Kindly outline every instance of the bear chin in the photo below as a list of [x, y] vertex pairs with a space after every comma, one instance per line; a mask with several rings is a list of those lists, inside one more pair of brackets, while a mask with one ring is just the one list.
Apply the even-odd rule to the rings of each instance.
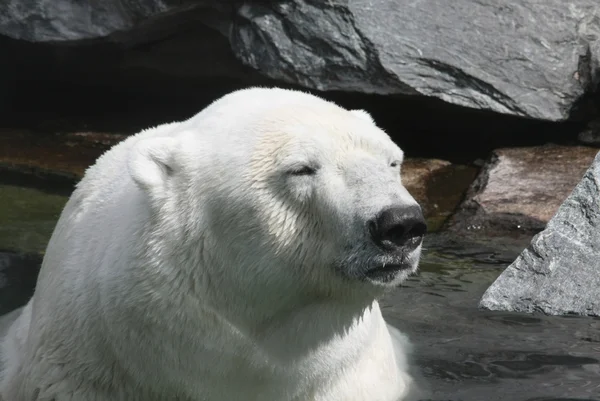
[[385, 284], [386, 283], [390, 283], [402, 278], [407, 277], [416, 270], [413, 265], [406, 263], [404, 264], [389, 264], [380, 266], [370, 269], [365, 272], [365, 279], [373, 282]]
[[422, 239], [414, 244], [415, 248], [411, 250], [401, 250], [398, 252], [380, 254], [369, 257], [370, 263], [366, 265], [358, 263], [351, 258], [353, 262], [339, 263], [336, 270], [351, 280], [356, 280], [372, 284], [378, 287], [395, 287], [399, 285], [404, 281], [417, 272], [421, 253]]

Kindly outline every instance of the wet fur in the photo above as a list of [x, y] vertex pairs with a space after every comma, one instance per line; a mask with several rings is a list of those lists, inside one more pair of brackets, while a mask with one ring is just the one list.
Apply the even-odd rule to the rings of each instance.
[[[403, 336], [386, 325], [376, 299], [407, 277], [407, 271], [386, 285], [358, 278], [369, 265], [383, 260], [365, 235], [364, 222], [389, 204], [415, 205], [400, 181], [399, 170], [390, 168], [390, 160], [402, 160], [402, 152], [364, 111], [350, 112], [311, 95], [287, 90], [254, 88], [230, 94], [188, 120], [143, 131], [112, 148], [90, 168], [63, 210], [47, 249], [34, 295], [9, 331], [2, 345], [3, 366], [0, 393], [5, 401], [205, 401], [394, 401], [407, 399], [413, 385], [406, 362], [407, 343]], [[285, 176], [287, 167], [306, 162], [321, 163], [319, 175], [313, 178]], [[416, 270], [419, 251], [407, 256]]]

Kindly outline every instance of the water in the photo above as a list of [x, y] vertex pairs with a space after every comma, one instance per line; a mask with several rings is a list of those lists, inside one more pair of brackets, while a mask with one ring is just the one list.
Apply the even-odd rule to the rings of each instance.
[[[428, 235], [419, 273], [383, 300], [382, 309], [388, 321], [408, 334], [415, 348], [413, 358], [415, 373], [428, 395], [423, 398], [439, 401], [600, 401], [600, 319], [577, 317], [559, 317], [480, 311], [477, 307], [481, 295], [507, 265], [520, 253], [527, 241], [481, 239], [476, 243], [455, 240], [442, 234]], [[24, 303], [32, 291], [36, 269], [55, 222], [66, 199], [65, 195], [20, 185], [0, 185], [0, 313], [4, 313]], [[0, 334], [3, 329], [0, 321]]]
[[66, 195], [49, 192], [36, 188], [0, 184], [0, 250], [16, 250], [20, 252], [40, 254], [44, 252], [47, 243], [67, 199]]
[[600, 400], [600, 319], [580, 317], [563, 317], [482, 311], [477, 306], [482, 294], [501, 272], [522, 250], [523, 242], [501, 241], [473, 244], [453, 242], [443, 235], [432, 235], [428, 239], [429, 250], [424, 254], [420, 273], [384, 300], [382, 309], [388, 321], [409, 335], [415, 348], [413, 357], [417, 373], [432, 400], [475, 401], [534, 401]]

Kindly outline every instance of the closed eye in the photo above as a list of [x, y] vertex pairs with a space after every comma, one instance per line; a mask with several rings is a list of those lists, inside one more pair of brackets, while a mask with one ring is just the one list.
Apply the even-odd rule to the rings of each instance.
[[305, 165], [304, 166], [300, 166], [292, 169], [288, 171], [288, 174], [295, 176], [304, 176], [315, 175], [317, 171], [318, 170], [314, 167], [313, 167]]
[[390, 163], [390, 167], [391, 167], [395, 168], [400, 166], [400, 161], [396, 160], [397, 161], [394, 161]]

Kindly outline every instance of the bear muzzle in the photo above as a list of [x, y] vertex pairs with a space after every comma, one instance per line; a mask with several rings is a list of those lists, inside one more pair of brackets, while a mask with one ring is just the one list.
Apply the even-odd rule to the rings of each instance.
[[368, 230], [373, 241], [384, 254], [390, 257], [394, 262], [383, 264], [372, 268], [365, 272], [365, 277], [382, 281], [390, 281], [400, 270], [411, 270], [415, 267], [410, 256], [422, 243], [427, 227], [421, 208], [417, 205], [397, 206], [384, 209], [373, 219], [368, 222]]
[[406, 207], [393, 207], [385, 209], [378, 214], [375, 219], [369, 221], [368, 224], [370, 234], [376, 245], [384, 251], [389, 252], [402, 251], [409, 252], [415, 249], [420, 245], [427, 230], [427, 226], [421, 208], [417, 205]]

